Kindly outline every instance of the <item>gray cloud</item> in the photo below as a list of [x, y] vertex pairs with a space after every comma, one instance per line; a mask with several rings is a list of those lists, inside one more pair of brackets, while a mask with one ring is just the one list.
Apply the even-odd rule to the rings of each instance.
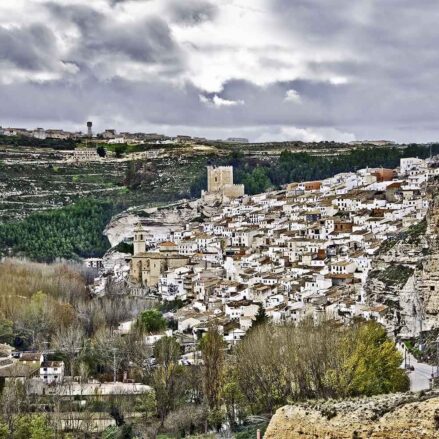
[[29, 26], [6, 28], [0, 26], [0, 61], [6, 61], [21, 69], [35, 71], [53, 67], [56, 56], [56, 47], [53, 33], [45, 26], [41, 24], [33, 24]]
[[118, 24], [108, 19], [105, 15], [91, 7], [78, 5], [70, 6], [60, 6], [54, 3], [48, 3], [48, 7], [56, 19], [75, 24], [81, 32], [82, 37], [80, 42], [70, 56], [77, 62], [86, 63], [92, 58], [96, 59], [100, 55], [107, 55], [114, 56], [121, 55], [135, 61], [149, 64], [163, 62], [174, 66], [181, 62], [179, 50], [171, 36], [169, 27], [165, 21], [158, 17], [153, 17], [134, 22], [129, 26]]
[[[191, 133], [219, 136], [223, 133], [262, 138], [294, 135], [302, 130], [313, 130], [325, 136], [336, 136], [340, 133], [352, 133], [361, 138], [393, 137], [398, 140], [433, 140], [439, 136], [436, 122], [439, 111], [439, 64], [437, 60], [439, 5], [436, 1], [426, 0], [420, 5], [408, 0], [353, 2], [349, 0], [273, 0], [258, 0], [252, 10], [245, 0], [222, 4], [200, 0], [171, 0], [164, 2], [153, 0], [108, 0], [109, 7], [99, 10], [86, 0], [81, 4], [62, 6], [54, 0], [40, 7], [51, 17], [43, 23], [41, 18], [0, 28], [0, 79], [8, 73], [8, 79], [0, 88], [0, 117], [2, 121], [46, 125], [55, 121], [76, 127], [92, 116], [115, 126], [123, 120], [124, 129], [147, 127], [167, 130], [171, 134], [184, 128]], [[22, 71], [60, 72], [59, 65], [67, 62], [78, 66], [78, 71], [65, 73], [59, 78], [36, 82], [31, 79], [13, 81], [15, 68], [17, 79]], [[221, 89], [215, 92], [203, 85], [210, 77], [223, 76]], [[235, 101], [240, 105], [215, 105], [215, 100]], [[59, 29], [74, 29], [66, 37]], [[242, 27], [246, 29], [245, 39], [237, 32]], [[246, 14], [254, 14], [251, 20], [245, 21]], [[65, 37], [67, 45], [58, 44]], [[286, 99], [288, 93], [296, 99]], [[230, 13], [232, 5], [239, 6]]]

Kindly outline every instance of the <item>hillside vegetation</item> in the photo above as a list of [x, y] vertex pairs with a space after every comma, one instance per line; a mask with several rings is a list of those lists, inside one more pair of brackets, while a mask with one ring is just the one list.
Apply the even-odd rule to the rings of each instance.
[[52, 342], [55, 346], [58, 335], [67, 338], [80, 334], [79, 344], [83, 344], [86, 336], [93, 337], [97, 334], [109, 330], [113, 331], [121, 321], [131, 318], [144, 308], [136, 299], [110, 294], [103, 298], [92, 299], [88, 292], [88, 286], [96, 275], [94, 271], [76, 263], [57, 263], [53, 264], [33, 263], [23, 260], [7, 258], [0, 265], [0, 343], [9, 343], [17, 347], [38, 349], [46, 348], [45, 343]]
[[46, 211], [32, 214], [23, 220], [4, 224], [0, 224], [0, 252], [4, 255], [10, 254], [29, 257], [38, 261], [52, 261], [57, 258], [74, 259], [85, 257], [101, 256], [109, 249], [110, 245], [106, 237], [102, 235], [102, 231], [113, 215], [117, 212], [118, 208], [108, 201], [89, 200], [83, 199], [77, 203], [66, 207], [62, 209]]
[[48, 148], [60, 150], [71, 150], [75, 149], [76, 145], [76, 141], [72, 139], [68, 139], [64, 140], [48, 138], [46, 139], [39, 139], [27, 136], [12, 136], [0, 135], [0, 145], [9, 145], [19, 147], [25, 146], [29, 147], [38, 148]]

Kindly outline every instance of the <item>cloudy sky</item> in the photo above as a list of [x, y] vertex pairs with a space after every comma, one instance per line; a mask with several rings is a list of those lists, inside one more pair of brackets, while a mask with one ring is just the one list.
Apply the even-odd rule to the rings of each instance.
[[276, 140], [342, 140], [387, 138], [402, 141], [422, 141], [439, 140], [439, 31], [439, 2], [434, 0], [53, 0], [0, 0], [0, 125], [32, 128], [37, 126], [84, 130], [86, 120], [93, 120], [96, 129], [115, 128], [119, 131], [128, 130], [207, 136], [211, 138], [243, 136], [255, 141]]

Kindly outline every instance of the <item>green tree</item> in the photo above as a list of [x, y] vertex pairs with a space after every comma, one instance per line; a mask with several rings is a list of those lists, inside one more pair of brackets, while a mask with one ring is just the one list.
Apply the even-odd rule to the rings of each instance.
[[220, 398], [225, 408], [226, 414], [230, 428], [233, 432], [235, 430], [239, 420], [244, 418], [246, 411], [246, 407], [245, 400], [239, 385], [236, 369], [231, 363], [225, 367], [223, 374], [223, 380], [220, 394]]
[[107, 427], [102, 433], [102, 439], [117, 439], [117, 438], [119, 431], [118, 427], [114, 425]]
[[53, 428], [50, 425], [46, 416], [42, 415], [34, 415], [31, 417], [29, 429], [30, 434], [29, 439], [53, 439], [55, 436]]
[[256, 327], [260, 325], [268, 323], [269, 318], [268, 317], [265, 311], [265, 309], [260, 303], [259, 307], [258, 312], [255, 317], [255, 319], [252, 324], [252, 328]]
[[97, 155], [98, 154], [101, 158], [106, 157], [106, 150], [104, 146], [100, 145], [96, 148]]
[[23, 416], [18, 416], [14, 421], [14, 433], [13, 435], [14, 439], [30, 439], [31, 435], [30, 426], [30, 416], [26, 415], [21, 415]]
[[151, 384], [154, 389], [156, 398], [157, 408], [161, 423], [163, 423], [167, 415], [184, 401], [185, 387], [185, 368], [177, 363], [180, 356], [181, 348], [177, 341], [172, 337], [163, 337], [154, 344], [154, 355], [158, 365], [154, 369], [151, 378]]
[[219, 398], [221, 389], [223, 368], [224, 366], [224, 356], [225, 344], [222, 336], [216, 327], [211, 326], [200, 341], [200, 346], [203, 362], [203, 389], [207, 404], [210, 410], [217, 409], [219, 405]]
[[341, 368], [340, 393], [351, 396], [366, 395], [404, 391], [408, 390], [409, 380], [404, 370], [400, 368], [402, 356], [397, 350], [394, 342], [388, 338], [385, 328], [375, 322], [371, 321], [360, 325], [356, 328], [354, 335], [347, 333], [341, 347], [346, 346], [350, 350]]
[[143, 394], [137, 397], [135, 402], [136, 410], [142, 414], [143, 419], [147, 422], [156, 414], [157, 410], [157, 404], [154, 392], [150, 391]]
[[361, 322], [348, 327], [339, 327], [330, 322], [317, 325], [311, 320], [306, 320], [297, 325], [259, 325], [246, 336], [236, 348], [236, 366], [237, 381], [250, 409], [253, 413], [272, 412], [289, 401], [306, 399], [370, 395], [408, 390], [409, 382], [404, 370], [400, 369], [401, 357], [394, 344], [387, 336], [385, 329], [376, 322]]
[[11, 436], [10, 435], [9, 429], [6, 423], [0, 422], [0, 439], [7, 439]]
[[137, 328], [143, 333], [149, 333], [147, 334], [156, 333], [165, 330], [167, 326], [167, 323], [162, 314], [158, 310], [154, 309], [149, 309], [151, 310], [146, 310], [141, 313], [138, 318], [136, 324]]
[[124, 153], [126, 153], [127, 149], [127, 145], [123, 144], [117, 144], [115, 147], [115, 155], [117, 158], [121, 158]]
[[0, 312], [0, 342], [10, 344], [13, 340], [14, 335], [13, 326], [13, 322], [10, 320], [5, 318], [4, 314]]
[[75, 204], [67, 206], [61, 209], [57, 209], [35, 213], [30, 215], [23, 220], [0, 224], [0, 254], [22, 255], [38, 261], [51, 262], [57, 258], [76, 259], [80, 257], [86, 257], [101, 256], [110, 246], [109, 242], [102, 232], [114, 213], [118, 212], [121, 207], [106, 201], [99, 201], [88, 199], [83, 199]]

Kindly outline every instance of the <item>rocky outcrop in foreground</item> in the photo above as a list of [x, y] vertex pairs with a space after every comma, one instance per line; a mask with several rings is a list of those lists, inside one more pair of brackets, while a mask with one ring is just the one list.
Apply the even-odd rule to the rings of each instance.
[[375, 397], [334, 401], [302, 403], [292, 406], [286, 406], [279, 409], [273, 417], [265, 434], [264, 439], [294, 439], [298, 438], [329, 439], [358, 439], [369, 438], [392, 439], [428, 439], [439, 438], [439, 393], [425, 395], [403, 394], [384, 395]]

